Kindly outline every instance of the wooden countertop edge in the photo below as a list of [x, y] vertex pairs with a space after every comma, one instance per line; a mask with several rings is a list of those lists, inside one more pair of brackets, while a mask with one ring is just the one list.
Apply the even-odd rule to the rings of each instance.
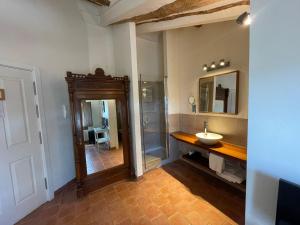
[[236, 159], [243, 161], [247, 161], [247, 149], [243, 147], [239, 146], [229, 143], [221, 141], [219, 144], [212, 146], [205, 145], [200, 143], [195, 135], [186, 133], [184, 132], [179, 131], [175, 132], [172, 132], [170, 135], [176, 139], [180, 141], [200, 147], [211, 152], [213, 152], [221, 154]]

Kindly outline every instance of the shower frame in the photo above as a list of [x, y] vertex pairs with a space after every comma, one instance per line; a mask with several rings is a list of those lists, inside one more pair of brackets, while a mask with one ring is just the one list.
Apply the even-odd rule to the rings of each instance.
[[[165, 136], [165, 143], [163, 147], [164, 147], [165, 154], [165, 158], [160, 160], [162, 165], [168, 160], [170, 155], [169, 150], [169, 132], [168, 111], [168, 97], [167, 92], [168, 94], [167, 76], [163, 76], [163, 102], [164, 112], [165, 130], [164, 128]], [[144, 81], [142, 79], [142, 74], [140, 74], [139, 79], [139, 96], [140, 102], [139, 100], [140, 110], [140, 116], [141, 132], [142, 146], [143, 162], [143, 166], [144, 172], [148, 171], [146, 157], [146, 151], [144, 131], [144, 116], [142, 96], [142, 85]]]

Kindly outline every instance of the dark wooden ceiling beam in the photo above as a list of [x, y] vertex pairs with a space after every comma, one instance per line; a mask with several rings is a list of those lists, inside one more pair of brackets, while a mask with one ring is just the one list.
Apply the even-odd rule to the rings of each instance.
[[135, 23], [138, 25], [149, 23], [158, 22], [160, 22], [172, 20], [179, 18], [188, 16], [203, 15], [214, 13], [228, 9], [239, 6], [248, 5], [250, 5], [250, 0], [245, 0], [225, 5], [207, 10], [198, 11], [196, 12], [184, 13], [173, 15], [158, 19], [145, 21]]
[[162, 18], [169, 16], [173, 14], [176, 14], [192, 10], [212, 4], [218, 2], [223, 1], [221, 0], [176, 0], [173, 2], [165, 5], [159, 8], [158, 9], [148, 13], [136, 16], [116, 22], [116, 23], [113, 24], [117, 24], [127, 22], [136, 22], [136, 23], [144, 21]]
[[108, 0], [86, 0], [88, 1], [101, 6], [109, 6], [110, 5], [110, 1]]

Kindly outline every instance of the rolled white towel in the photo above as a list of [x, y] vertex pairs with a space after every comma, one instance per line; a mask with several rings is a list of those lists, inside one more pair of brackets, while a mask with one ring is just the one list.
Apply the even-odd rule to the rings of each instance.
[[209, 168], [217, 172], [218, 173], [222, 173], [225, 167], [225, 162], [223, 157], [216, 155], [212, 153], [210, 153], [209, 156]]
[[239, 172], [237, 173], [233, 173], [229, 171], [226, 170], [226, 169], [221, 173], [217, 173], [217, 175], [233, 183], [236, 183], [241, 184], [245, 179], [245, 175]]
[[232, 163], [227, 161], [225, 167], [225, 168], [222, 173], [217, 172], [217, 175], [231, 182], [235, 183], [239, 183], [239, 184], [243, 182], [246, 178], [246, 170], [242, 168], [237, 164]]

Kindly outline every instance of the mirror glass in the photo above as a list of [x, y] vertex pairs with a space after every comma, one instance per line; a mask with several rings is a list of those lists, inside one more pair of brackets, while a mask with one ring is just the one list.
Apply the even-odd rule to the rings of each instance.
[[103, 100], [81, 100], [82, 120], [83, 134], [84, 138], [87, 173], [89, 175], [98, 172], [120, 165], [124, 163], [122, 142], [121, 111], [120, 103], [113, 99], [107, 99]]
[[203, 78], [200, 78], [199, 85], [199, 111], [202, 112], [224, 113], [233, 114], [238, 114], [238, 107], [237, 103], [238, 95], [238, 72], [236, 71], [234, 72]]

